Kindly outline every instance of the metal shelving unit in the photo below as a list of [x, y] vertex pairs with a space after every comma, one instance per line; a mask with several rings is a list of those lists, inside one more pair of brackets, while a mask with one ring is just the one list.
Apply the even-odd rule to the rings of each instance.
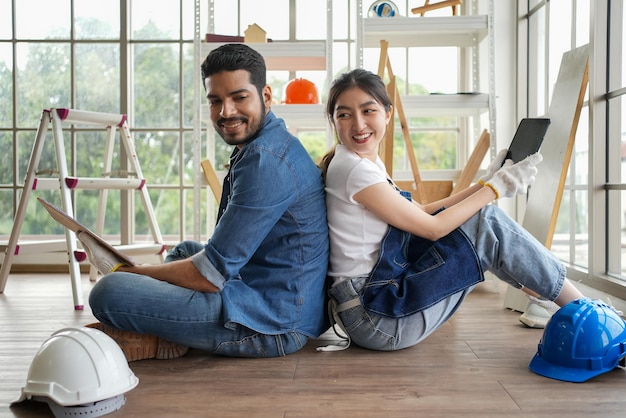
[[[460, 155], [469, 156], [470, 136], [477, 139], [483, 129], [488, 129], [491, 137], [491, 154], [495, 155], [496, 138], [495, 133], [496, 112], [495, 105], [495, 77], [493, 21], [493, 0], [487, 0], [487, 14], [477, 14], [477, 0], [466, 2], [467, 10], [471, 9], [471, 13], [457, 16], [398, 16], [390, 18], [371, 18], [363, 16], [363, 1], [358, 0], [357, 11], [357, 65], [363, 66], [363, 48], [379, 48], [381, 40], [389, 41], [389, 48], [404, 47], [459, 47], [468, 59], [461, 62], [459, 70], [472, 73], [466, 74], [468, 81], [461, 89], [470, 93], [417, 95], [401, 95], [407, 117], [423, 117], [451, 115], [475, 119], [474, 128], [471, 132], [461, 129]], [[487, 71], [488, 87], [480, 84], [481, 71]], [[480, 126], [480, 115], [488, 114], [488, 126]], [[481, 63], [487, 63], [487, 68], [481, 67]], [[462, 159], [459, 164], [466, 163]]]
[[[332, 10], [333, 0], [327, 0], [326, 5], [327, 26], [326, 31], [326, 39], [322, 41], [276, 41], [265, 43], [253, 43], [247, 44], [264, 55], [268, 71], [326, 71], [326, 86], [332, 81], [332, 71], [333, 15]], [[274, 104], [271, 109], [276, 115], [284, 120], [290, 130], [295, 133], [299, 130], [318, 130], [327, 132], [327, 141], [330, 145], [332, 137], [325, 115], [325, 108], [323, 104], [312, 104], [292, 105]], [[208, 109], [205, 105], [200, 75], [196, 73], [194, 106], [196, 110], [194, 117], [194, 163], [199, 169], [201, 160], [207, 158], [214, 163], [213, 149], [215, 142], [215, 134], [208, 116]], [[203, 42], [204, 35], [199, 24], [201, 13], [200, 0], [195, 0], [194, 68], [199, 68], [203, 59], [212, 50], [224, 43]], [[194, 183], [194, 225], [201, 225], [201, 189], [206, 183], [198, 168]], [[214, 27], [213, 0], [208, 0], [208, 33], [212, 33]], [[202, 141], [207, 141], [208, 155], [202, 155]], [[194, 231], [194, 238], [199, 239], [200, 231]]]

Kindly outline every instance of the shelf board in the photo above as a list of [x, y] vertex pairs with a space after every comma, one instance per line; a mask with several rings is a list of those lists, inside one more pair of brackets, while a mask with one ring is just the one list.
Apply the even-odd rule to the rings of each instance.
[[[437, 94], [423, 95], [401, 96], [405, 117], [423, 117], [446, 116], [474, 117], [488, 111], [489, 95], [484, 93], [474, 94]], [[310, 129], [321, 130], [326, 129], [328, 123], [325, 113], [325, 104], [314, 105], [308, 104], [274, 104], [271, 109], [277, 117], [284, 119], [290, 130], [299, 130]], [[204, 124], [210, 124], [207, 105], [202, 107], [201, 119]]]
[[450, 116], [476, 116], [488, 111], [489, 99], [489, 95], [484, 93], [477, 93], [475, 94], [437, 94], [423, 95], [401, 96], [402, 103], [405, 115], [408, 117]]
[[280, 104], [276, 105], [272, 105], [272, 110], [276, 116], [283, 119], [290, 130], [294, 129], [301, 130], [308, 128], [318, 130], [323, 130], [327, 127], [328, 122], [325, 116], [325, 106], [322, 104], [315, 105], [307, 104]]
[[[248, 43], [247, 45], [256, 50], [265, 58], [267, 69], [271, 71], [326, 71], [326, 43], [321, 41], [317, 42], [313, 41], [309, 42], [289, 42], [276, 41], [265, 43]], [[214, 49], [225, 43], [208, 43], [202, 42], [202, 55], [205, 56]]]
[[480, 41], [486, 37], [488, 30], [488, 21], [486, 15], [466, 15], [462, 16], [432, 17], [408, 17], [400, 16], [388, 18], [363, 18], [363, 37], [364, 47], [380, 47], [380, 40], [387, 40], [390, 47], [426, 47], [445, 46], [468, 47], [477, 45]]
[[[287, 105], [283, 104], [274, 104], [271, 108], [277, 117], [284, 119], [287, 126], [290, 130], [300, 130], [307, 129], [322, 130], [326, 129], [327, 124], [327, 120], [325, 116], [325, 106], [322, 104], [291, 104]], [[211, 124], [207, 106], [203, 106], [201, 114], [202, 123], [209, 125]]]

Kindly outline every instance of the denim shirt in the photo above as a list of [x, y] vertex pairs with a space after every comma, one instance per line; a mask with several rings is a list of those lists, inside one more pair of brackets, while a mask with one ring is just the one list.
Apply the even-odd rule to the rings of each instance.
[[297, 138], [287, 131], [284, 122], [269, 111], [260, 135], [232, 156], [229, 174], [231, 190], [228, 203], [203, 251], [192, 258], [199, 271], [221, 290], [223, 301], [223, 318], [227, 328], [239, 324], [265, 334], [280, 334], [293, 331], [316, 337], [325, 330], [324, 284], [328, 265], [329, 246], [324, 187], [320, 171]]

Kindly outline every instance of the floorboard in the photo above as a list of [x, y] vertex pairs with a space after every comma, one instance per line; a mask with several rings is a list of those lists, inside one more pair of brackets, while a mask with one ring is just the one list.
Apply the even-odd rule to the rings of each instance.
[[[626, 417], [626, 372], [619, 368], [581, 384], [561, 382], [538, 376], [527, 369], [543, 331], [523, 327], [518, 320], [519, 314], [503, 308], [504, 289], [493, 291], [493, 286], [484, 285], [471, 294], [460, 310], [449, 322], [418, 346], [392, 353], [374, 352], [355, 347], [343, 352], [319, 352], [314, 349], [326, 341], [311, 341], [302, 351], [283, 358], [271, 359], [238, 359], [221, 357], [193, 350], [185, 357], [168, 361], [146, 360], [129, 364], [141, 383], [127, 394], [127, 404], [109, 417], [253, 417], [266, 418], [351, 417], [588, 417]], [[45, 339], [53, 332], [64, 327], [81, 325], [95, 320], [87, 306], [83, 311], [74, 311], [69, 276], [61, 274], [15, 274], [10, 276], [4, 293], [0, 295], [0, 417], [53, 417], [48, 405], [37, 402], [26, 402], [10, 408], [9, 403], [18, 397], [25, 382], [32, 357]], [[85, 275], [82, 282], [85, 302], [92, 284]]]

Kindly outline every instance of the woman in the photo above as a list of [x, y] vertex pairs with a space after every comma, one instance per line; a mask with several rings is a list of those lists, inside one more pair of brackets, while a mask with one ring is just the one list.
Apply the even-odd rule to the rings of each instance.
[[[320, 165], [325, 175], [331, 250], [329, 273], [334, 282], [329, 290], [331, 315], [356, 345], [375, 350], [399, 350], [419, 343], [449, 319], [476, 284], [483, 280], [483, 271], [489, 270], [502, 280], [532, 295], [555, 301], [560, 307], [583, 296], [565, 276], [565, 268], [554, 255], [496, 206], [489, 204], [495, 199], [525, 193], [537, 170], [534, 166], [542, 160], [541, 154], [535, 154], [516, 164], [509, 160], [502, 164], [507, 150], [501, 151], [487, 169], [487, 174], [466, 190], [433, 203], [421, 205], [404, 198], [388, 177], [377, 152], [392, 114], [392, 107], [383, 82], [376, 74], [360, 69], [341, 75], [331, 86], [327, 104], [327, 116], [335, 131], [338, 143], [323, 159]], [[408, 276], [404, 281], [385, 279], [399, 272]], [[413, 263], [411, 271], [399, 266], [396, 258], [405, 256], [402, 266]]]

